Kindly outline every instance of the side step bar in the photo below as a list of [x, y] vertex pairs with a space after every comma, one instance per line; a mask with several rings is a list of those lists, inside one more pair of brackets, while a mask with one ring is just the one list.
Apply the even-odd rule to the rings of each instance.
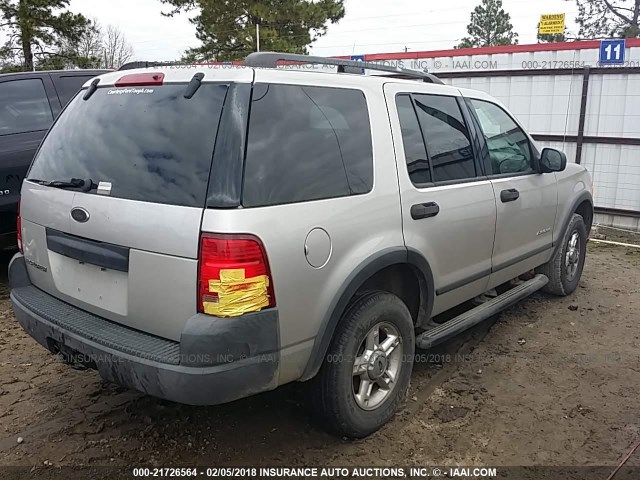
[[544, 275], [538, 274], [532, 279], [507, 291], [501, 295], [466, 312], [434, 328], [428, 330], [419, 335], [416, 339], [416, 347], [422, 349], [428, 349], [453, 337], [485, 320], [525, 298], [542, 288], [549, 282], [548, 278]]

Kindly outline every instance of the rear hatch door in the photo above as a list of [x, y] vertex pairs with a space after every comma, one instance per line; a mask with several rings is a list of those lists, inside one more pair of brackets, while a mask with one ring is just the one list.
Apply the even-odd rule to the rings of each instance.
[[196, 311], [198, 241], [218, 126], [229, 85], [233, 81], [251, 81], [251, 72], [226, 70], [225, 81], [204, 81], [192, 98], [184, 98], [189, 79], [179, 83], [166, 82], [162, 85], [101, 87], [86, 101], [83, 92], [72, 101], [51, 130], [37, 155], [23, 188], [21, 209], [24, 250], [30, 277], [35, 286], [70, 304], [125, 325], [166, 338], [178, 340], [184, 324]]

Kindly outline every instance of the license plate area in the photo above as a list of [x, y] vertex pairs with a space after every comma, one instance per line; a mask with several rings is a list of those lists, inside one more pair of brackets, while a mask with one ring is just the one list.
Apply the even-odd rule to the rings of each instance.
[[128, 312], [128, 272], [114, 270], [84, 262], [64, 256], [49, 250], [49, 259], [55, 286], [59, 292], [79, 301], [122, 316], [126, 316]]

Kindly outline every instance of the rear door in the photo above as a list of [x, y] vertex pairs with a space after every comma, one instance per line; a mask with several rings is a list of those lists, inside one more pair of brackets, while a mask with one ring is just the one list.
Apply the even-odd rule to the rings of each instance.
[[386, 84], [385, 91], [397, 155], [405, 243], [409, 249], [424, 256], [431, 266], [434, 278], [436, 293], [433, 313], [437, 314], [485, 291], [491, 271], [491, 256], [495, 232], [496, 208], [491, 182], [482, 174], [474, 152], [472, 134], [462, 109], [462, 101], [457, 90], [431, 85], [417, 85], [408, 92], [406, 85]]
[[22, 181], [37, 149], [48, 128], [52, 125], [55, 115], [60, 112], [54, 90], [48, 75], [35, 74], [0, 77], [0, 234], [15, 231], [16, 208]]
[[[192, 98], [185, 98], [187, 82], [133, 87], [101, 87], [86, 101], [81, 94], [73, 100], [51, 130], [37, 156], [24, 187], [21, 207], [24, 249], [31, 279], [36, 286], [61, 299], [88, 311], [120, 323], [173, 340], [179, 340], [183, 325], [196, 311], [198, 241], [219, 120], [230, 84], [230, 80], [211, 83], [204, 82]], [[84, 188], [59, 189], [41, 185], [44, 181], [71, 181], [80, 178]], [[251, 73], [226, 70], [226, 76], [250, 83]]]
[[552, 245], [553, 231], [558, 203], [557, 194], [557, 184], [555, 174], [538, 174], [537, 160], [538, 154], [530, 140], [524, 131], [502, 106], [489, 99], [467, 99], [468, 106], [478, 122], [486, 140], [487, 152], [485, 163], [485, 168], [493, 186], [497, 205], [497, 219], [496, 236], [493, 254], [493, 265], [494, 275], [491, 282], [494, 285], [506, 281], [543, 262]]

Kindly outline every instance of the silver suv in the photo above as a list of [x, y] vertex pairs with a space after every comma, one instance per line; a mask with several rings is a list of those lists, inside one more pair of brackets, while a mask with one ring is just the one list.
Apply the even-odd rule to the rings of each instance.
[[[432, 75], [334, 59], [265, 53], [250, 55], [242, 68], [169, 67], [113, 72], [91, 80], [68, 106], [45, 138], [22, 187], [19, 226], [21, 250], [10, 263], [11, 298], [19, 324], [43, 346], [71, 362], [93, 367], [106, 379], [157, 397], [188, 404], [209, 405], [227, 402], [296, 381], [311, 381], [313, 408], [333, 432], [351, 437], [366, 437], [390, 419], [407, 392], [416, 348], [428, 348], [457, 334], [541, 288], [559, 296], [572, 293], [580, 280], [593, 213], [589, 174], [556, 149], [539, 150], [531, 138], [502, 104], [485, 93], [446, 86]], [[337, 72], [323, 73], [309, 69], [274, 68], [283, 61], [336, 65]], [[470, 307], [457, 317], [439, 315], [464, 303]], [[358, 75], [364, 65], [376, 75]]]

